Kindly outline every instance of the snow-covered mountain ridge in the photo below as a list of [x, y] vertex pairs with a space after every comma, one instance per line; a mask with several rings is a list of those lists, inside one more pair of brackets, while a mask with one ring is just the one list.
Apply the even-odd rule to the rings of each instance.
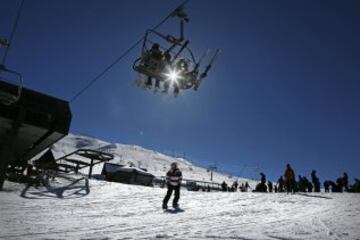
[[[117, 143], [111, 143], [87, 136], [74, 134], [70, 134], [52, 146], [51, 149], [54, 154], [55, 158], [59, 158], [80, 148], [84, 148], [97, 150], [113, 154], [114, 155], [114, 159], [110, 161], [111, 163], [128, 165], [132, 164], [137, 167], [146, 168], [151, 173], [157, 176], [164, 176], [169, 167], [172, 162], [177, 162], [183, 173], [184, 178], [202, 181], [210, 181], [210, 173], [204, 168], [196, 166], [184, 158], [178, 158], [166, 155], [162, 153], [135, 145], [129, 145]], [[237, 177], [232, 177], [228, 175], [217, 172], [213, 172], [213, 182], [220, 182], [225, 181], [228, 183], [238, 180], [241, 182], [250, 180]], [[100, 174], [104, 164], [100, 164], [94, 167], [93, 174]]]

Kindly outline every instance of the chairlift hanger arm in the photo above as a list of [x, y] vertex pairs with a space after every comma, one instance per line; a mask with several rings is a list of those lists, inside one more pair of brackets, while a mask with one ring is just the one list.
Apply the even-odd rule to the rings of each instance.
[[179, 45], [185, 40], [184, 37], [177, 38], [171, 35], [165, 35], [156, 31], [152, 29], [148, 29], [150, 30], [147, 30], [145, 36], [143, 44], [143, 48], [145, 46], [147, 41], [148, 35], [151, 33], [156, 35], [168, 42], [172, 44]]
[[186, 41], [179, 50], [173, 58], [171, 62], [173, 63], [183, 51], [186, 47], [187, 49], [187, 47], [189, 43], [189, 41]]
[[170, 35], [165, 35], [158, 32], [153, 29], [150, 29], [146, 31], [145, 37], [143, 45], [143, 49], [145, 49], [146, 45], [147, 37], [149, 33], [153, 33], [157, 35], [162, 38], [168, 42], [172, 44], [179, 44], [185, 40], [184, 35], [184, 24], [185, 22], [189, 22], [189, 20], [186, 13], [184, 11], [182, 6], [180, 6], [180, 7], [174, 10], [171, 14], [172, 17], [178, 17], [180, 20], [180, 34], [179, 38], [177, 38], [169, 34]]
[[165, 35], [158, 32], [154, 30], [150, 29], [146, 31], [143, 42], [142, 49], [142, 54], [143, 54], [148, 50], [146, 44], [148, 42], [153, 42], [150, 40], [148, 40], [148, 37], [150, 33], [158, 36], [166, 41], [172, 43], [170, 44], [174, 44], [166, 51], [169, 52], [175, 48], [176, 46], [180, 44], [180, 42], [176, 41], [175, 42], [169, 41], [169, 39]]
[[174, 10], [174, 11], [171, 15], [174, 17], [178, 17], [180, 20], [180, 38], [179, 38], [182, 42], [184, 39], [184, 24], [190, 21], [187, 15], [184, 10], [183, 6], [181, 6]]

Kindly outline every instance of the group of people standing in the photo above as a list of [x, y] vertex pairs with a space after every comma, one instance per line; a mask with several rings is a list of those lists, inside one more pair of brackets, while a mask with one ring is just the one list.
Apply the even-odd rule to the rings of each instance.
[[[302, 192], [321, 192], [321, 185], [320, 180], [315, 169], [311, 173], [311, 181], [305, 176], [298, 175], [298, 181], [296, 181], [295, 172], [289, 163], [288, 165], [287, 163], [284, 175], [280, 177], [275, 185], [270, 181], [267, 181], [265, 173], [260, 173], [260, 183], [257, 184], [253, 192], [285, 192], [289, 193]], [[163, 209], [168, 209], [167, 205], [173, 191], [175, 195], [172, 206], [177, 209], [179, 206], [178, 202], [180, 197], [180, 190], [182, 178], [182, 174], [175, 162], [171, 164], [171, 169], [167, 172], [166, 179], [168, 189], [162, 205]], [[325, 192], [344, 192], [342, 191], [360, 193], [360, 180], [355, 177], [355, 183], [352, 185], [349, 184], [348, 174], [346, 172], [334, 182], [328, 180], [324, 181], [324, 188]], [[224, 181], [221, 185], [222, 191], [234, 192], [239, 189], [242, 192], [246, 192], [251, 188], [248, 182], [242, 183], [241, 185], [236, 181], [230, 186]]]
[[[256, 187], [254, 191], [261, 192], [286, 192], [290, 193], [299, 192], [321, 192], [321, 185], [320, 180], [317, 174], [316, 170], [312, 170], [310, 180], [305, 176], [298, 175], [298, 180], [296, 180], [296, 176], [294, 171], [290, 164], [287, 164], [284, 175], [280, 176], [274, 187], [272, 181], [266, 181], [266, 177], [264, 173], [260, 173], [261, 179], [260, 183]], [[355, 183], [350, 187], [347, 173], [346, 172], [334, 182], [328, 180], [324, 181], [324, 188], [325, 192], [344, 192], [342, 191], [351, 192], [360, 192], [360, 180], [355, 178]]]
[[250, 190], [251, 188], [248, 182], [243, 183], [239, 184], [238, 181], [233, 182], [233, 183], [230, 187], [224, 180], [221, 185], [221, 190], [224, 192], [235, 192], [239, 189], [242, 192], [247, 192], [249, 188]]
[[[306, 176], [298, 175], [297, 179], [294, 171], [290, 164], [287, 164], [284, 174], [281, 176], [279, 178], [275, 184], [271, 181], [267, 181], [266, 176], [262, 171], [260, 174], [260, 181], [253, 190], [253, 192], [285, 192], [289, 193], [302, 192], [321, 192], [321, 183], [316, 171], [317, 170], [312, 170], [310, 180]], [[349, 184], [348, 175], [345, 171], [345, 173], [335, 181], [326, 180], [323, 184], [325, 192], [344, 192], [342, 191], [351, 192], [360, 192], [360, 180], [355, 177], [355, 183], [352, 185]], [[238, 185], [241, 192], [246, 192], [251, 188], [247, 182], [240, 185], [236, 180], [231, 187], [227, 185], [225, 181], [222, 184], [222, 191], [237, 191]]]

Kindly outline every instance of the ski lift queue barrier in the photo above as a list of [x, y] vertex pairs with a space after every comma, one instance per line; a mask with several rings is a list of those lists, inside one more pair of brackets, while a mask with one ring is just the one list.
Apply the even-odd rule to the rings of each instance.
[[[192, 191], [207, 190], [210, 188], [211, 191], [222, 191], [221, 183], [214, 182], [202, 181], [190, 179], [182, 179], [181, 186], [181, 187], [185, 187], [187, 190]], [[166, 183], [166, 177], [164, 176], [157, 176], [154, 180], [153, 184], [161, 187], [165, 187]]]

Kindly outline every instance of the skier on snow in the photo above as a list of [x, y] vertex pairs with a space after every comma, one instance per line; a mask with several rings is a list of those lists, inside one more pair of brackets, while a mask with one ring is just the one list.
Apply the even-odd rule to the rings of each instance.
[[179, 207], [178, 203], [180, 196], [180, 187], [182, 179], [182, 174], [178, 167], [176, 162], [171, 163], [171, 169], [168, 171], [166, 176], [167, 188], [168, 188], [167, 193], [163, 201], [162, 209], [168, 209], [167, 204], [171, 196], [173, 191], [175, 192], [175, 196], [173, 200], [173, 205], [174, 209]]

